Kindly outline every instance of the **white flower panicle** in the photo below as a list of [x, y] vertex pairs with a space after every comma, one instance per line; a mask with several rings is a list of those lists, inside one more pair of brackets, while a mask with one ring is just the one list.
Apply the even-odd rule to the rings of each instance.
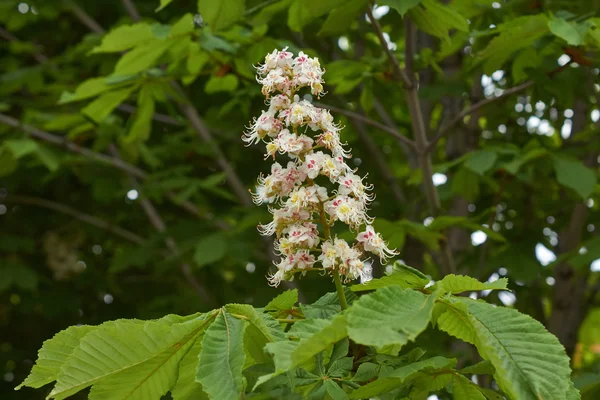
[[[259, 176], [256, 190], [251, 196], [257, 205], [267, 203], [274, 220], [257, 228], [262, 235], [276, 235], [275, 252], [282, 257], [276, 265], [277, 271], [268, 277], [270, 285], [276, 286], [283, 280], [293, 280], [296, 273], [304, 274], [309, 270], [320, 270], [326, 273], [338, 272], [347, 281], [357, 279], [364, 283], [372, 278], [372, 269], [365, 253], [373, 253], [383, 262], [399, 253], [389, 247], [372, 226], [373, 218], [368, 215], [368, 205], [373, 199], [372, 186], [347, 165], [346, 160], [352, 156], [340, 139], [340, 127], [327, 109], [316, 107], [296, 94], [303, 88], [309, 88], [312, 94], [319, 97], [323, 95], [323, 71], [317, 58], [311, 58], [301, 52], [296, 57], [285, 48], [281, 51], [275, 50], [266, 56], [265, 63], [257, 67], [257, 80], [261, 85], [269, 107], [248, 127], [242, 138], [248, 146], [263, 141], [266, 145], [265, 158], [287, 155], [290, 159], [285, 168], [277, 162], [272, 163], [270, 175]], [[330, 236], [331, 229], [337, 220], [348, 225], [351, 231], [359, 232], [353, 245], [342, 239]]]

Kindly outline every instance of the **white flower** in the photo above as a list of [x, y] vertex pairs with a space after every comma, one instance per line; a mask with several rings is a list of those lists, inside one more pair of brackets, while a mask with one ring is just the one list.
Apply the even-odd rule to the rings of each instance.
[[282, 154], [286, 153], [293, 158], [304, 152], [309, 151], [312, 147], [314, 140], [306, 135], [297, 135], [286, 129], [281, 130], [276, 139], [272, 142], [280, 153]]
[[381, 237], [379, 233], [376, 233], [371, 225], [367, 225], [364, 232], [359, 233], [356, 238], [358, 242], [362, 244], [365, 251], [368, 251], [379, 256], [382, 262], [386, 262], [388, 258], [400, 254], [394, 249], [389, 249], [386, 243]]
[[305, 187], [301, 187], [291, 192], [288, 199], [286, 201], [285, 205], [291, 209], [295, 209], [296, 210], [312, 208], [323, 201], [327, 198], [327, 192], [326, 188], [316, 185]]
[[318, 258], [322, 265], [323, 269], [332, 269], [336, 266], [337, 253], [336, 248], [331, 240], [326, 240], [328, 241], [323, 242], [321, 246], [322, 251]]
[[356, 229], [362, 225], [372, 223], [373, 219], [367, 215], [365, 203], [351, 197], [342, 195], [338, 195], [330, 201], [325, 204], [325, 211], [335, 220], [339, 220], [349, 225], [351, 228]]
[[351, 158], [351, 154], [348, 150], [344, 148], [340, 140], [338, 132], [335, 130], [329, 130], [331, 131], [326, 131], [316, 137], [316, 141], [318, 145], [321, 145], [331, 151], [334, 157]]
[[284, 94], [280, 94], [280, 95], [275, 96], [270, 100], [269, 105], [269, 110], [274, 116], [276, 112], [279, 111], [289, 108], [291, 103], [290, 97]]
[[[383, 260], [397, 253], [388, 248], [379, 235], [375, 233], [370, 225], [373, 220], [367, 213], [367, 206], [375, 195], [368, 193], [373, 187], [365, 183], [365, 178], [359, 176], [344, 161], [352, 156], [340, 139], [340, 127], [327, 109], [316, 107], [309, 101], [301, 99], [299, 90], [306, 88], [315, 96], [323, 95], [323, 71], [317, 58], [312, 58], [301, 52], [295, 57], [285, 48], [281, 51], [275, 50], [266, 56], [264, 64], [257, 66], [257, 80], [261, 85], [269, 108], [253, 121], [242, 139], [248, 144], [266, 143], [266, 158], [285, 154], [291, 159], [285, 167], [275, 161], [272, 165], [270, 175], [259, 177], [256, 189], [252, 196], [255, 204], [270, 203], [269, 211], [274, 218], [271, 222], [257, 227], [262, 235], [277, 235], [274, 244], [275, 252], [282, 257], [275, 265], [277, 270], [268, 276], [269, 284], [277, 287], [282, 280], [293, 280], [295, 274], [299, 272], [303, 275], [318, 262], [324, 271], [337, 270], [345, 280], [360, 279], [362, 283], [372, 279], [371, 264], [364, 259], [364, 252], [369, 251], [379, 256]], [[347, 224], [351, 230], [358, 230], [366, 224], [365, 231], [360, 233], [353, 245], [339, 238], [327, 238], [323, 241], [322, 237], [336, 221]], [[330, 198], [326, 187], [315, 184], [321, 175], [327, 178], [334, 187], [334, 197]], [[315, 224], [315, 219], [320, 219], [320, 225]]]
[[270, 286], [276, 287], [280, 284], [283, 279], [284, 281], [285, 274], [283, 270], [279, 269], [278, 269], [276, 273], [272, 274], [273, 273], [269, 273], [267, 278]]
[[364, 203], [371, 202], [375, 197], [371, 194], [365, 192], [368, 190], [372, 190], [373, 186], [371, 185], [365, 186], [362, 181], [364, 179], [355, 174], [351, 173], [347, 173], [343, 176], [339, 177], [338, 181], [339, 185], [338, 193], [342, 195], [347, 195], [351, 194], [360, 201]]
[[294, 244], [301, 247], [308, 248], [312, 248], [316, 246], [320, 242], [319, 236], [319, 232], [316, 225], [310, 222], [305, 222], [302, 224], [297, 224], [291, 225], [284, 229], [282, 233], [288, 235], [287, 239], [290, 244]]
[[282, 123], [275, 117], [275, 113], [270, 111], [263, 111], [261, 115], [258, 119], [254, 119], [253, 124], [248, 128], [249, 130], [243, 134], [242, 139], [247, 145], [256, 144], [267, 136], [276, 137], [282, 127]]
[[326, 156], [323, 152], [319, 151], [320, 152], [310, 152], [306, 155], [303, 163], [300, 168], [310, 179], [315, 179], [319, 174], [322, 168], [322, 166]]

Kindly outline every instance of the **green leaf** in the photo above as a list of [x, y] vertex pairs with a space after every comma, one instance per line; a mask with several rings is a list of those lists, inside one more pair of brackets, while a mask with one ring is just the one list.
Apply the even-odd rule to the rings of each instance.
[[365, 362], [360, 364], [357, 371], [352, 380], [358, 382], [367, 382], [376, 377], [379, 373], [381, 366], [377, 364], [369, 362]]
[[438, 315], [436, 322], [437, 328], [452, 336], [469, 343], [474, 343], [475, 339], [475, 330], [471, 322], [466, 304], [455, 301], [448, 303], [445, 302], [436, 304], [433, 314]]
[[469, 276], [449, 274], [447, 275], [437, 284], [442, 292], [456, 294], [469, 291], [494, 290], [507, 290], [508, 278], [501, 278], [493, 282], [480, 282], [476, 279]]
[[465, 32], [469, 32], [469, 26], [467, 21], [462, 15], [458, 13], [450, 7], [442, 4], [434, 0], [421, 0], [422, 7], [418, 5], [411, 8], [408, 11], [410, 17], [421, 30], [444, 40], [450, 44], [449, 30], [456, 29]]
[[155, 10], [155, 12], [159, 12], [160, 11], [170, 4], [173, 0], [160, 0], [160, 5]]
[[373, 108], [374, 104], [374, 97], [372, 83], [368, 81], [364, 83], [364, 84], [361, 90], [360, 99], [360, 104], [365, 112], [369, 112]]
[[519, 83], [524, 81], [528, 78], [527, 69], [535, 69], [539, 67], [542, 63], [542, 58], [535, 48], [526, 48], [521, 50], [515, 58], [512, 64], [512, 78], [515, 83]]
[[18, 166], [18, 162], [16, 158], [11, 151], [9, 151], [6, 147], [2, 146], [0, 149], [0, 177], [7, 176], [11, 174], [16, 170]]
[[479, 176], [473, 172], [469, 169], [464, 167], [459, 169], [457, 173], [452, 177], [451, 186], [452, 192], [460, 195], [466, 199], [473, 201], [478, 197], [480, 189], [479, 188]]
[[184, 35], [193, 32], [195, 28], [194, 23], [194, 16], [190, 13], [186, 13], [173, 25], [168, 36], [172, 37]]
[[[347, 5], [347, 0], [294, 0], [289, 9], [288, 18], [288, 26], [293, 30], [298, 32], [302, 30], [303, 27], [317, 18], [324, 15], [335, 8]], [[355, 1], [351, 6], [356, 7]]]
[[194, 342], [190, 349], [181, 360], [179, 364], [179, 370], [177, 380], [170, 392], [174, 400], [208, 400], [208, 396], [204, 391], [201, 384], [195, 380], [196, 370], [199, 360], [199, 356], [201, 351], [204, 338], [203, 334], [200, 334]]
[[272, 355], [275, 365], [275, 372], [260, 377], [256, 383], [255, 388], [266, 382], [276, 376], [293, 369], [313, 359], [319, 353], [325, 350], [346, 337], [347, 333], [345, 316], [339, 315], [332, 320], [320, 319], [308, 319], [295, 323], [287, 335], [300, 341], [280, 341], [267, 344], [265, 350]]
[[548, 20], [545, 14], [536, 14], [536, 15], [517, 17], [498, 27], [499, 35], [492, 39], [488, 45], [480, 55], [480, 60], [484, 61], [484, 72], [488, 75], [501, 68], [506, 61], [517, 51], [530, 47], [540, 38], [548, 32]]
[[243, 382], [242, 369], [244, 365], [245, 355], [243, 348], [244, 331], [247, 325], [245, 321], [232, 317], [229, 313], [222, 309], [214, 321], [207, 330], [205, 336], [200, 354], [200, 360], [197, 370], [196, 380], [200, 382], [204, 390], [212, 399], [233, 400], [239, 399], [243, 391]]
[[373, 290], [389, 286], [399, 286], [403, 288], [422, 289], [430, 282], [430, 279], [419, 271], [411, 267], [404, 265], [397, 261], [393, 265], [391, 274], [381, 278], [377, 278], [363, 284], [359, 284], [351, 286], [350, 289], [354, 292]]
[[382, 377], [368, 384], [361, 387], [350, 394], [350, 399], [363, 399], [373, 397], [390, 391], [398, 387], [409, 378], [420, 371], [435, 370], [443, 368], [452, 367], [456, 364], [456, 360], [437, 356], [429, 359], [418, 361], [396, 369]]
[[486, 400], [486, 396], [483, 395], [478, 386], [471, 381], [465, 377], [460, 375], [454, 375], [452, 382], [452, 394], [454, 400]]
[[42, 164], [44, 164], [49, 171], [53, 172], [59, 169], [59, 157], [56, 151], [52, 149], [43, 146], [39, 146], [35, 154]]
[[581, 198], [585, 200], [593, 193], [597, 180], [596, 173], [591, 169], [585, 166], [582, 162], [558, 156], [553, 156], [553, 163], [558, 182], [564, 186], [573, 189]]
[[128, 98], [135, 88], [134, 86], [125, 88], [108, 92], [102, 95], [85, 107], [81, 112], [93, 120], [97, 123], [101, 122], [118, 106]]
[[0, 293], [5, 291], [13, 286], [26, 291], [32, 291], [37, 288], [39, 281], [39, 276], [36, 271], [23, 264], [4, 261], [0, 266]]
[[102, 77], [98, 78], [92, 78], [85, 81], [79, 85], [74, 93], [67, 92], [63, 92], [59, 100], [58, 104], [64, 104], [89, 98], [94, 97], [108, 90], [112, 89], [106, 82], [106, 78]]
[[463, 368], [459, 372], [462, 374], [489, 375], [493, 375], [495, 373], [495, 369], [489, 360], [485, 360], [476, 364]]
[[59, 332], [52, 338], [45, 341], [38, 353], [38, 358], [30, 373], [24, 381], [14, 389], [18, 390], [25, 386], [34, 388], [38, 388], [56, 380], [62, 365], [64, 365], [75, 349], [83, 337], [96, 328], [92, 326], [83, 325], [81, 326], [72, 326]]
[[248, 322], [244, 338], [244, 347], [249, 353], [254, 360], [258, 363], [270, 363], [271, 359], [264, 350], [266, 344], [286, 339], [285, 334], [277, 321], [269, 315], [257, 312], [252, 306], [243, 304], [228, 304], [225, 309], [232, 315], [237, 318], [242, 318]]
[[141, 88], [138, 97], [137, 108], [134, 121], [128, 134], [125, 139], [125, 143], [144, 142], [150, 137], [152, 126], [152, 118], [154, 114], [155, 106], [152, 86], [146, 85]]
[[292, 289], [284, 292], [278, 295], [265, 306], [265, 311], [276, 311], [287, 310], [292, 309], [294, 305], [298, 302], [298, 289]]
[[123, 25], [116, 28], [107, 33], [103, 38], [101, 44], [93, 49], [91, 53], [101, 53], [122, 52], [154, 38], [150, 24], [144, 23], [138, 23], [131, 25]]
[[474, 343], [482, 357], [494, 365], [496, 372], [494, 376], [500, 388], [508, 397], [526, 400], [542, 399], [564, 399], [570, 384], [570, 361], [558, 339], [547, 331], [538, 321], [513, 309], [495, 306], [482, 302], [460, 298], [468, 307], [469, 317], [476, 334]]
[[338, 384], [331, 380], [325, 380], [324, 382], [324, 386], [326, 389], [327, 393], [331, 398], [333, 400], [346, 400], [350, 398], [348, 396], [344, 391]]
[[56, 385], [50, 394], [50, 398], [63, 399], [93, 384], [90, 394], [91, 399], [117, 399], [121, 398], [140, 399], [157, 399], [175, 384], [177, 377], [177, 365], [192, 344], [194, 340], [203, 330], [212, 317], [194, 315], [189, 317], [168, 316], [156, 321], [122, 320], [108, 322], [98, 327], [83, 337], [59, 372]]
[[237, 88], [239, 84], [239, 79], [234, 74], [229, 74], [221, 77], [215, 76], [211, 77], [206, 84], [204, 89], [206, 94], [211, 94], [219, 92], [232, 92]]
[[242, 18], [245, 11], [245, 0], [198, 0], [198, 11], [202, 17], [207, 23], [213, 32], [217, 32], [226, 28], [227, 28]]
[[412, 8], [420, 4], [422, 0], [383, 0], [378, 2], [379, 5], [385, 5], [389, 6], [394, 9], [402, 16], [404, 16], [406, 12]]
[[563, 39], [570, 45], [574, 46], [578, 46], [582, 44], [584, 40], [585, 36], [585, 32], [580, 32], [575, 23], [570, 22], [562, 18], [555, 18], [548, 22], [548, 26], [552, 34]]
[[37, 151], [38, 150], [38, 146], [36, 142], [32, 140], [28, 139], [12, 139], [4, 141], [6, 148], [10, 150], [16, 159], [18, 159], [24, 156]]
[[114, 74], [124, 75], [137, 73], [145, 70], [155, 65], [163, 54], [167, 51], [169, 47], [173, 45], [173, 41], [163, 40], [152, 40], [152, 41], [143, 45], [135, 47], [134, 49], [126, 53], [120, 58], [115, 67]]
[[326, 36], [341, 35], [348, 30], [348, 22], [356, 19], [360, 14], [364, 12], [368, 0], [350, 0], [341, 7], [338, 7], [332, 10], [323, 24], [318, 34], [320, 36]]
[[369, 346], [383, 347], [389, 345], [395, 345], [402, 346], [408, 342], [414, 340], [420, 333], [426, 329], [431, 317], [436, 295], [426, 295], [420, 292], [395, 286], [388, 286], [360, 298], [346, 312], [348, 323], [348, 336], [357, 343]]
[[186, 67], [188, 72], [192, 75], [198, 75], [209, 60], [210, 58], [207, 52], [203, 51], [197, 43], [192, 43], [187, 61]]
[[468, 157], [464, 164], [465, 167], [476, 173], [480, 175], [484, 175], [487, 171], [493, 167], [497, 159], [497, 154], [494, 152], [483, 150], [471, 152]]
[[222, 259], [226, 255], [227, 247], [227, 238], [225, 234], [221, 232], [216, 233], [202, 239], [196, 246], [196, 250], [194, 256], [195, 263], [200, 267], [214, 263]]

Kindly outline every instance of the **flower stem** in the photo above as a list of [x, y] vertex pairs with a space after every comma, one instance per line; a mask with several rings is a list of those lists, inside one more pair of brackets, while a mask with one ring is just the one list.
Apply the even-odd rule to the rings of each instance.
[[333, 276], [335, 285], [339, 300], [342, 310], [348, 309], [348, 305], [344, 290], [343, 284], [342, 284], [339, 272], [336, 270], [333, 271]]
[[[342, 310], [348, 309], [348, 305], [340, 275], [338, 270], [334, 268], [333, 271], [333, 277], [336, 288], [337, 293]], [[323, 231], [324, 235], [327, 239], [331, 238], [330, 226], [327, 221], [324, 208], [323, 203], [319, 203], [319, 211], [321, 223], [323, 227]]]

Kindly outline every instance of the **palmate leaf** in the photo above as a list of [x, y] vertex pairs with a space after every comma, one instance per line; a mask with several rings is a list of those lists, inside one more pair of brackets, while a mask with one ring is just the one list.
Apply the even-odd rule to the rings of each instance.
[[410, 340], [414, 340], [421, 332], [425, 330], [431, 318], [434, 304], [438, 294], [426, 295], [420, 292], [395, 286], [387, 286], [371, 294], [362, 297], [347, 311], [348, 329], [348, 336], [358, 344], [380, 347], [392, 345], [402, 346]]
[[399, 286], [405, 288], [409, 288], [420, 289], [425, 287], [431, 280], [421, 272], [409, 266], [403, 264], [397, 261], [393, 264], [391, 274], [388, 275], [381, 278], [374, 279], [364, 284], [359, 284], [351, 286], [350, 288], [353, 292], [357, 292], [373, 290], [389, 286]]
[[455, 374], [452, 380], [452, 394], [454, 400], [486, 400], [486, 396], [480, 391], [480, 388], [471, 381], [465, 377], [461, 375]]
[[275, 365], [275, 372], [260, 377], [257, 381], [255, 388], [282, 373], [286, 372], [311, 360], [318, 354], [346, 337], [347, 333], [347, 329], [346, 320], [344, 315], [339, 315], [331, 320], [321, 319], [309, 319], [296, 323], [289, 332], [288, 336], [298, 341], [285, 340], [267, 344], [265, 350], [272, 355]]
[[443, 368], [452, 367], [456, 364], [456, 360], [443, 357], [434, 357], [429, 359], [418, 361], [401, 367], [396, 369], [392, 372], [368, 384], [361, 387], [350, 394], [350, 399], [360, 399], [369, 398], [384, 393], [388, 392], [400, 386], [411, 377], [421, 371], [428, 370], [437, 370]]
[[222, 308], [214, 321], [207, 330], [200, 355], [196, 378], [202, 385], [204, 390], [212, 400], [234, 400], [239, 399], [243, 390], [243, 380], [242, 371], [245, 359], [245, 353], [243, 347], [244, 332], [247, 326], [246, 320], [236, 319]]
[[285, 333], [278, 322], [268, 314], [264, 314], [257, 312], [255, 308], [249, 305], [241, 304], [230, 304], [225, 307], [227, 311], [237, 318], [241, 318], [248, 322], [244, 337], [244, 347], [253, 359], [255, 363], [270, 363], [271, 359], [264, 350], [265, 344], [286, 339]]
[[481, 282], [469, 276], [449, 274], [444, 277], [438, 284], [442, 291], [442, 292], [456, 294], [468, 291], [495, 290], [507, 290], [508, 278], [501, 278], [493, 282]]
[[38, 353], [38, 358], [29, 375], [16, 389], [17, 390], [25, 386], [34, 388], [38, 388], [56, 380], [61, 367], [67, 360], [79, 343], [82, 337], [98, 327], [90, 326], [72, 326], [58, 333], [52, 339], [46, 340]]
[[204, 391], [201, 384], [195, 380], [197, 366], [199, 361], [199, 357], [203, 343], [204, 335], [202, 332], [195, 341], [189, 350], [181, 360], [179, 364], [179, 369], [177, 381], [171, 390], [171, 395], [174, 400], [203, 400], [208, 399], [208, 395]]
[[291, 290], [287, 290], [277, 296], [266, 305], [265, 308], [266, 311], [278, 311], [291, 309], [298, 301], [298, 289], [293, 289]]
[[521, 400], [548, 399], [565, 399], [570, 386], [570, 374], [569, 359], [557, 338], [551, 334], [537, 321], [513, 309], [495, 306], [482, 302], [465, 299], [459, 300], [468, 306], [468, 315], [475, 332], [474, 343], [482, 357], [492, 363], [496, 371], [494, 376], [499, 386], [508, 397]]
[[89, 399], [158, 399], [174, 385], [177, 378], [177, 365], [199, 334], [206, 328], [213, 317], [197, 314], [187, 317], [169, 316], [154, 321], [124, 320], [111, 321], [101, 325], [83, 337], [61, 368], [54, 388], [48, 398], [63, 399], [93, 384]]

